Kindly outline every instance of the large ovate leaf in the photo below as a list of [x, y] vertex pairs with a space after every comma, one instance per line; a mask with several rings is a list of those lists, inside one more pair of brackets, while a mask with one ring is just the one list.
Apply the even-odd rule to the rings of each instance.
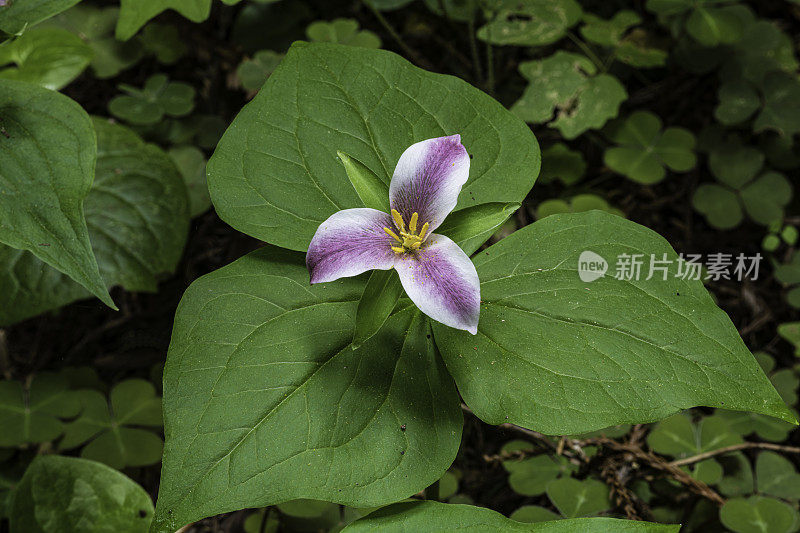
[[[742, 341], [728, 317], [715, 304], [701, 283], [676, 277], [678, 256], [665, 240], [647, 228], [606, 213], [595, 211], [577, 214], [549, 216], [517, 232], [477, 255], [474, 261], [481, 281], [481, 314], [476, 337], [433, 323], [436, 343], [467, 404], [486, 422], [494, 424], [509, 422], [550, 434], [580, 433], [622, 423], [642, 423], [661, 419], [683, 408], [700, 405], [752, 411], [794, 422], [793, 416]], [[577, 269], [582, 251], [589, 251], [603, 258], [611, 270], [594, 281], [582, 282]], [[642, 254], [645, 264], [640, 277], [613, 275], [620, 254]], [[666, 276], [658, 271], [647, 281], [649, 257], [671, 261]]]
[[211, 0], [121, 0], [120, 13], [116, 29], [116, 37], [121, 40], [126, 40], [133, 36], [142, 26], [155, 16], [168, 9], [172, 9], [194, 22], [200, 22], [208, 18], [210, 12]]
[[[102, 119], [94, 119], [98, 139], [98, 152], [95, 177], [84, 205], [91, 244], [98, 261], [100, 272], [108, 288], [119, 285], [130, 291], [155, 291], [160, 274], [174, 271], [181, 256], [188, 233], [189, 215], [186, 185], [168, 155], [154, 145], [146, 144], [135, 134], [126, 128]], [[28, 252], [0, 245], [0, 327], [89, 296], [87, 291]]]
[[101, 299], [105, 304], [114, 307], [102, 279], [90, 243], [84, 215], [84, 200], [91, 187], [97, 150], [95, 135], [89, 116], [77, 103], [58, 93], [24, 82], [0, 80], [0, 126], [2, 130], [0, 149], [0, 242], [17, 249], [30, 251], [38, 258], [71, 277]]
[[518, 522], [507, 518], [495, 511], [485, 508], [467, 505], [441, 503], [433, 501], [421, 501], [399, 503], [373, 512], [365, 517], [354, 522], [343, 530], [347, 533], [361, 533], [366, 532], [397, 533], [405, 532], [426, 533], [446, 531], [456, 531], [468, 533], [484, 533], [489, 531], [551, 533], [605, 533], [609, 532], [622, 533], [676, 533], [680, 526], [607, 518], [584, 518], [531, 523]]
[[27, 26], [33, 25], [57, 14], [69, 8], [81, 0], [22, 0], [24, 1], [5, 2], [0, 9], [0, 30], [12, 34], [20, 32]]
[[391, 316], [380, 330], [355, 351], [351, 346], [356, 309], [364, 287], [363, 276], [309, 287], [303, 255], [266, 247], [198, 280], [186, 291], [178, 310], [164, 373], [165, 450], [154, 531], [167, 532], [206, 516], [248, 507], [265, 506], [299, 498], [318, 499], [361, 507], [385, 504], [413, 495], [441, 477], [454, 459], [460, 441], [462, 417], [455, 388], [433, 346], [428, 319], [409, 304]]
[[9, 508], [10, 533], [103, 533], [111, 531], [118, 533], [146, 533], [153, 516], [153, 505], [148, 494], [135, 482], [118, 471], [96, 462], [77, 458], [50, 455], [37, 457], [28, 468], [12, 498]]
[[336, 156], [339, 150], [361, 163], [388, 185], [399, 156], [413, 143], [433, 137], [458, 134], [472, 157], [469, 180], [463, 187], [456, 210], [488, 202], [520, 202], [529, 191], [538, 172], [540, 156], [536, 141], [529, 129], [493, 99], [459, 79], [420, 70], [393, 53], [333, 44], [296, 42], [254, 100], [244, 108], [223, 137], [208, 165], [209, 190], [219, 216], [237, 229], [269, 243], [304, 251], [320, 223], [334, 212], [363, 205]]

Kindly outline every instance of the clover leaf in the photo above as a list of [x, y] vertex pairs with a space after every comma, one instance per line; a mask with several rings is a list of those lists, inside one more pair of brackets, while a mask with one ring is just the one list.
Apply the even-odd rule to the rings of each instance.
[[664, 65], [668, 54], [663, 50], [650, 47], [648, 43], [649, 39], [647, 33], [642, 29], [630, 30], [635, 26], [641, 23], [641, 17], [631, 10], [620, 10], [609, 21], [588, 13], [584, 14], [583, 19], [585, 23], [580, 29], [581, 35], [588, 41], [614, 50], [614, 57], [627, 64], [636, 67], [654, 67]]
[[92, 49], [79, 38], [68, 31], [56, 28], [35, 28], [12, 40], [0, 45], [0, 78], [22, 81], [37, 84], [49, 89], [58, 90], [67, 85], [89, 66], [93, 55]]
[[237, 67], [237, 74], [241, 83], [243, 88], [249, 91], [256, 91], [264, 84], [283, 58], [283, 54], [278, 53], [270, 50], [263, 50], [258, 52], [250, 59], [246, 59]]
[[571, 518], [590, 516], [598, 514], [611, 508], [609, 489], [607, 485], [599, 480], [591, 479], [581, 481], [567, 476], [566, 478], [557, 479], [548, 484], [546, 491], [549, 499], [564, 517]]
[[3, 430], [0, 434], [0, 446], [14, 446], [52, 441], [62, 434], [65, 428], [63, 419], [76, 416], [80, 410], [80, 403], [74, 392], [70, 391], [66, 379], [56, 374], [44, 373], [34, 376], [27, 387], [15, 380], [0, 381], [0, 426]]
[[534, 505], [525, 505], [512, 512], [509, 518], [518, 522], [528, 523], [543, 522], [559, 519], [561, 516], [543, 507]]
[[749, 82], [745, 80], [736, 80], [721, 84], [718, 93], [719, 104], [715, 109], [714, 114], [716, 118], [720, 123], [728, 125], [741, 123], [753, 115], [761, 106], [761, 98], [756, 88]]
[[566, 185], [574, 184], [581, 180], [585, 172], [587, 165], [582, 153], [577, 150], [571, 150], [565, 143], [556, 143], [542, 151], [542, 167], [539, 179], [540, 182], [550, 182], [558, 179]]
[[789, 323], [784, 323], [778, 326], [778, 334], [784, 339], [794, 346], [795, 350], [795, 355], [800, 356], [800, 322], [793, 322]]
[[568, 29], [579, 21], [582, 13], [580, 5], [574, 0], [501, 0], [494, 12], [494, 17], [484, 26], [478, 30], [477, 38], [492, 44], [502, 45], [539, 46], [553, 43], [565, 36]]
[[729, 0], [648, 0], [646, 5], [647, 9], [663, 18], [673, 18], [678, 17], [685, 25], [687, 33], [702, 45], [709, 47], [725, 44], [735, 43], [742, 37], [743, 29], [741, 21], [727, 6], [720, 7], [719, 4], [726, 4]]
[[797, 472], [793, 463], [784, 457], [772, 451], [761, 451], [757, 457], [755, 470], [757, 483], [757, 489], [759, 493], [768, 496], [772, 496], [784, 499], [795, 500], [800, 499], [800, 476]]
[[136, 125], [150, 125], [158, 123], [164, 116], [179, 117], [187, 115], [191, 112], [194, 106], [195, 89], [187, 84], [179, 82], [170, 82], [166, 75], [159, 74], [149, 77], [142, 90], [122, 83], [119, 88], [128, 95], [114, 97], [109, 103], [109, 112], [116, 117]]
[[775, 276], [780, 282], [789, 287], [789, 290], [786, 296], [788, 302], [792, 307], [800, 308], [800, 253], [794, 252], [791, 258], [787, 263], [779, 265], [775, 268]]
[[[570, 472], [575, 472], [578, 468], [562, 456], [554, 458], [547, 455], [538, 455], [533, 457], [520, 459], [513, 458], [503, 461], [503, 466], [509, 473], [508, 481], [511, 488], [518, 494], [526, 496], [537, 496], [545, 493], [549, 483], [565, 474], [569, 476]], [[532, 445], [526, 441], [515, 440], [507, 443], [502, 447], [502, 452], [510, 452], [533, 449]]]
[[627, 93], [621, 83], [614, 77], [608, 74], [597, 74], [597, 67], [589, 60], [583, 56], [563, 51], [559, 51], [545, 59], [520, 63], [519, 69], [522, 75], [530, 81], [522, 96], [512, 107], [512, 111], [528, 123], [547, 123], [551, 127], [558, 129], [565, 138], [571, 139], [576, 137], [587, 130], [600, 128], [610, 119], [617, 115], [620, 104], [627, 98]]
[[763, 92], [765, 101], [763, 110], [755, 120], [753, 125], [754, 131], [758, 132], [768, 129], [774, 130], [785, 136], [790, 137], [800, 131], [800, 80], [796, 75], [783, 72], [773, 72], [765, 77], [763, 84]]
[[637, 111], [625, 119], [615, 121], [608, 125], [605, 132], [608, 138], [618, 145], [605, 150], [604, 161], [609, 168], [624, 175], [634, 181], [645, 184], [652, 184], [661, 181], [666, 175], [665, 166], [676, 172], [685, 172], [694, 167], [697, 159], [693, 151], [695, 144], [695, 139], [691, 132], [683, 128], [671, 127], [662, 131], [662, 123], [659, 117], [649, 111]]
[[798, 520], [798, 512], [787, 504], [775, 499], [755, 496], [748, 499], [739, 498], [728, 500], [720, 510], [720, 519], [725, 526], [735, 533], [788, 533], [794, 530]]
[[309, 40], [313, 42], [327, 42], [336, 43], [367, 48], [380, 48], [381, 44], [380, 38], [374, 33], [368, 30], [359, 30], [359, 25], [357, 21], [353, 19], [338, 18], [330, 22], [322, 21], [317, 21], [308, 26], [306, 30], [306, 34]]
[[170, 65], [175, 63], [186, 54], [188, 48], [175, 26], [167, 24], [155, 23], [149, 23], [144, 29], [139, 39], [145, 51], [150, 54], [154, 55], [159, 63]]
[[536, 218], [541, 219], [551, 215], [563, 213], [576, 213], [594, 210], [604, 211], [615, 215], [624, 217], [624, 213], [620, 210], [609, 205], [605, 199], [599, 196], [592, 194], [580, 194], [572, 197], [567, 200], [557, 199], [551, 199], [541, 202], [536, 209]]
[[108, 401], [102, 393], [92, 390], [83, 390], [79, 392], [82, 409], [81, 415], [73, 422], [67, 425], [63, 438], [59, 445], [60, 449], [67, 450], [86, 444], [81, 451], [81, 457], [98, 461], [118, 469], [128, 466], [143, 466], [156, 463], [160, 460], [163, 444], [161, 438], [151, 431], [136, 426], [157, 427], [162, 426], [161, 409], [161, 398], [157, 396], [154, 386], [149, 382], [138, 379], [131, 379], [119, 383], [110, 390]]
[[717, 484], [718, 490], [724, 495], [729, 497], [750, 495], [755, 491], [753, 470], [749, 460], [741, 451], [736, 453], [723, 455], [717, 457], [717, 461], [722, 465], [723, 471], [723, 477]]
[[769, 225], [783, 218], [783, 210], [792, 198], [792, 186], [782, 174], [772, 171], [765, 172], [760, 175], [764, 162], [764, 154], [756, 148], [742, 145], [738, 142], [724, 142], [712, 149], [709, 159], [709, 166], [712, 173], [718, 180], [719, 184], [702, 184], [696, 189], [692, 202], [696, 210], [703, 214], [711, 225], [720, 229], [730, 229], [740, 224], [743, 219], [743, 211], [755, 222], [764, 225]]
[[705, 452], [731, 445], [741, 443], [742, 439], [730, 429], [726, 422], [715, 417], [704, 418], [695, 423], [684, 413], [679, 413], [660, 422], [656, 425], [648, 436], [647, 442], [651, 449], [655, 452], [680, 458]]

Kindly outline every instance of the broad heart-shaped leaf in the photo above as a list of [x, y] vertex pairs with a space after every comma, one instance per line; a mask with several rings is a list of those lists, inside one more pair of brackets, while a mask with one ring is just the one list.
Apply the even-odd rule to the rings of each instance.
[[349, 533], [363, 533], [367, 532], [398, 533], [404, 532], [427, 533], [446, 531], [456, 531], [468, 533], [485, 533], [489, 531], [549, 533], [677, 533], [681, 526], [605, 518], [583, 518], [531, 523], [523, 523], [508, 519], [495, 511], [486, 508], [467, 505], [441, 503], [433, 501], [419, 501], [398, 503], [375, 511], [347, 526], [342, 532]]
[[93, 56], [93, 50], [77, 36], [65, 30], [57, 28], [36, 28], [0, 47], [0, 78], [17, 80], [37, 84], [49, 89], [58, 90], [70, 83], [90, 64]]
[[357, 308], [352, 346], [357, 348], [379, 331], [394, 309], [399, 299], [404, 293], [399, 277], [394, 269], [388, 270], [376, 270], [372, 271]]
[[[794, 418], [737, 333], [729, 318], [716, 306], [701, 282], [676, 277], [678, 256], [664, 239], [650, 230], [622, 218], [598, 211], [547, 217], [515, 233], [477, 255], [474, 260], [481, 282], [481, 315], [476, 337], [433, 323], [436, 343], [466, 402], [480, 418], [491, 424], [509, 422], [549, 434], [580, 433], [622, 423], [642, 423], [661, 419], [681, 409], [701, 405], [757, 412], [794, 422]], [[620, 269], [620, 280], [611, 273], [590, 283], [581, 281], [577, 269], [582, 251], [597, 253], [613, 268], [621, 254], [640, 254], [645, 264], [639, 279]], [[671, 262], [667, 273], [657, 272], [647, 281], [649, 257], [662, 258]]]
[[454, 458], [460, 442], [462, 416], [455, 387], [434, 348], [428, 319], [409, 304], [402, 305], [378, 333], [354, 351], [351, 346], [356, 308], [364, 288], [364, 276], [310, 286], [303, 255], [267, 246], [195, 281], [184, 296], [178, 310], [164, 373], [165, 450], [154, 531], [167, 532], [206, 516], [243, 508], [265, 506], [299, 498], [317, 499], [361, 507], [385, 504], [413, 495], [441, 477]]
[[211, 0], [121, 0], [120, 14], [116, 29], [116, 37], [121, 40], [126, 40], [133, 36], [142, 26], [155, 16], [168, 9], [173, 9], [193, 22], [200, 22], [208, 18], [210, 12]]
[[10, 533], [101, 533], [111, 531], [122, 533], [146, 533], [153, 516], [153, 505], [148, 494], [135, 482], [118, 471], [96, 462], [77, 458], [50, 455], [37, 457], [27, 469], [10, 502]]
[[492, 20], [477, 31], [478, 39], [497, 45], [541, 46], [555, 42], [563, 37], [568, 29], [579, 21], [582, 14], [581, 6], [574, 0], [500, 0]]
[[436, 231], [436, 232], [449, 237], [469, 256], [473, 253], [497, 231], [519, 208], [521, 204], [513, 203], [489, 203], [467, 208], [450, 215]]
[[0, 8], [0, 30], [7, 33], [12, 34], [20, 32], [27, 26], [31, 26], [57, 14], [69, 8], [81, 0], [26, 0], [22, 1], [6, 2], [4, 6]]
[[[84, 204], [90, 239], [104, 280], [108, 287], [122, 285], [126, 290], [155, 292], [159, 275], [174, 271], [181, 256], [188, 233], [189, 219], [187, 191], [180, 175], [168, 156], [156, 146], [147, 144], [125, 127], [95, 118], [94, 123], [98, 137], [98, 152], [95, 178]], [[87, 291], [28, 252], [0, 245], [0, 327], [89, 296]]]
[[0, 139], [0, 242], [17, 249], [30, 251], [37, 257], [80, 283], [109, 306], [114, 306], [101, 277], [90, 243], [84, 215], [83, 202], [92, 184], [97, 149], [95, 136], [89, 116], [77, 103], [58, 93], [23, 82], [0, 79]]
[[530, 81], [522, 96], [512, 107], [512, 111], [527, 122], [536, 123], [549, 122], [549, 126], [558, 129], [565, 138], [572, 139], [589, 129], [596, 129], [601, 127], [610, 119], [615, 117], [622, 102], [627, 98], [627, 93], [621, 83], [614, 77], [608, 74], [597, 74], [597, 68], [587, 57], [567, 52], [559, 51], [548, 58], [520, 63], [519, 69], [522, 75]]
[[59, 375], [45, 373], [35, 376], [26, 391], [20, 382], [9, 380], [0, 382], [0, 426], [3, 430], [0, 434], [0, 446], [16, 446], [28, 443], [37, 444], [53, 440], [61, 435], [64, 430], [62, 419], [76, 416], [80, 410], [80, 403], [74, 392], [69, 391], [66, 379]]
[[238, 230], [269, 243], [304, 252], [319, 224], [340, 209], [363, 206], [336, 154], [339, 150], [366, 166], [387, 185], [402, 152], [413, 143], [438, 136], [458, 134], [472, 158], [469, 179], [462, 190], [456, 210], [489, 202], [522, 202], [537, 176], [540, 163], [539, 149], [530, 129], [491, 98], [458, 78], [421, 71], [394, 53], [333, 44], [296, 42], [253, 101], [245, 107], [222, 138], [208, 165], [208, 181], [212, 200], [220, 217]]

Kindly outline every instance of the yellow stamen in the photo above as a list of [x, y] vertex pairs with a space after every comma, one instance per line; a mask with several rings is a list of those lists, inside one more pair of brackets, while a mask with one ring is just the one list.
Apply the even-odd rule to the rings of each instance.
[[391, 214], [398, 233], [387, 227], [383, 228], [386, 233], [396, 240], [399, 245], [390, 247], [396, 254], [413, 253], [420, 249], [427, 236], [427, 232], [429, 227], [429, 223], [424, 223], [419, 233], [417, 233], [417, 225], [419, 221], [419, 216], [417, 212], [412, 213], [409, 223], [407, 232], [404, 219], [400, 213], [396, 210], [392, 209]]
[[401, 238], [395, 233], [390, 229], [387, 227], [383, 227], [384, 231], [391, 236], [398, 242], [401, 243], [403, 242]]
[[396, 210], [392, 208], [391, 213], [392, 217], [397, 227], [401, 233], [405, 231], [405, 225], [401, 214]]

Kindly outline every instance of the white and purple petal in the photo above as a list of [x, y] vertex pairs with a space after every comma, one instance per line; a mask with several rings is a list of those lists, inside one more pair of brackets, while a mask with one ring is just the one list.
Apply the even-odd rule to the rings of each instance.
[[451, 327], [468, 331], [476, 335], [480, 309], [480, 283], [475, 267], [469, 258], [456, 243], [442, 235], [432, 234], [422, 248], [415, 254], [403, 254], [395, 266], [407, 295], [421, 311], [433, 319]]
[[465, 148], [460, 141], [460, 134], [430, 139], [413, 144], [401, 156], [395, 169], [390, 185], [390, 205], [402, 215], [405, 221], [409, 221], [413, 212], [417, 212], [419, 216], [419, 225], [429, 222], [429, 231], [436, 229], [456, 205], [459, 194], [469, 175], [470, 158]]
[[344, 277], [354, 276], [373, 269], [388, 270], [394, 266], [398, 257], [390, 248], [397, 242], [384, 231], [384, 227], [393, 228], [393, 223], [389, 214], [371, 208], [354, 208], [336, 212], [320, 225], [311, 241], [306, 257], [306, 263], [312, 284], [331, 281]]

